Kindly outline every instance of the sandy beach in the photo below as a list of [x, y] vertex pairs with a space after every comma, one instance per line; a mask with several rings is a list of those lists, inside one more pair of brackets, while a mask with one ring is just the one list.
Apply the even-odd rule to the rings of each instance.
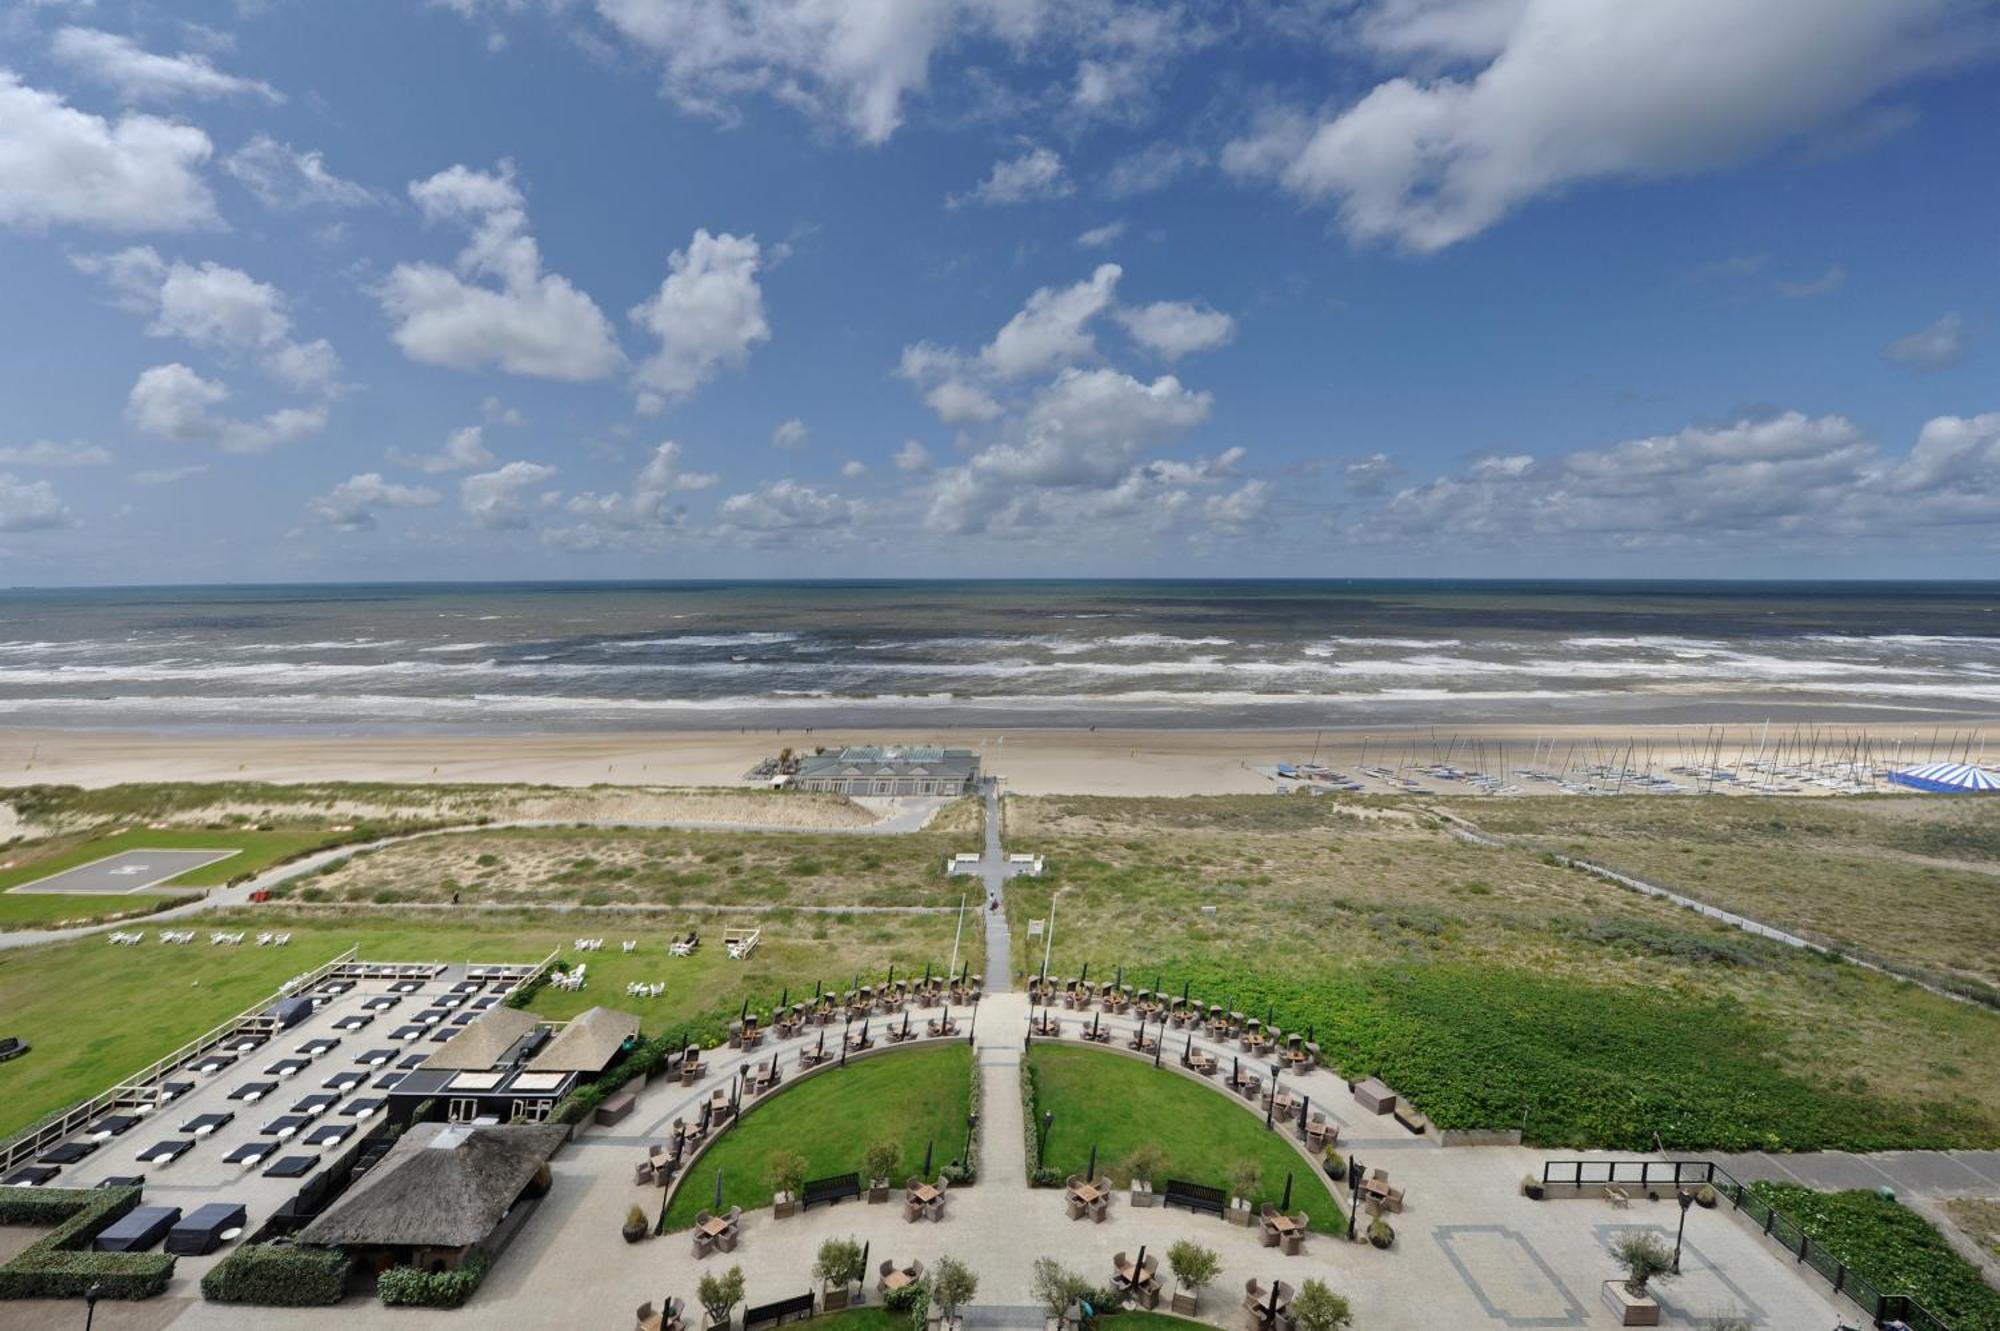
[[[931, 743], [974, 748], [1008, 789], [1027, 794], [1181, 795], [1268, 792], [1274, 783], [1259, 767], [1314, 760], [1355, 776], [1363, 766], [1403, 767], [1440, 761], [1502, 775], [1530, 765], [1552, 768], [1600, 763], [1659, 771], [1684, 763], [1737, 762], [1763, 751], [1773, 761], [1834, 760], [1857, 754], [1879, 766], [1983, 754], [1982, 732], [1971, 726], [1764, 727], [1521, 727], [1353, 731], [973, 730], [691, 732], [593, 735], [413, 736], [346, 737], [166, 735], [96, 731], [0, 730], [0, 785], [59, 783], [93, 787], [142, 781], [305, 781], [527, 783], [557, 785], [735, 786], [759, 759], [781, 750], [850, 743]], [[1553, 784], [1527, 783], [1527, 792], [1555, 792]]]

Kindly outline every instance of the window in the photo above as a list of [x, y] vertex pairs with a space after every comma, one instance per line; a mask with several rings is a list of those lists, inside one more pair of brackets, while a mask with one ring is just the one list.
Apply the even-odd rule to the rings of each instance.
[[478, 1115], [478, 1100], [471, 1098], [453, 1098], [448, 1101], [448, 1121], [455, 1123], [466, 1123], [474, 1121]]
[[548, 1099], [527, 1100], [515, 1099], [512, 1106], [512, 1119], [521, 1122], [545, 1122], [550, 1111], [551, 1103]]

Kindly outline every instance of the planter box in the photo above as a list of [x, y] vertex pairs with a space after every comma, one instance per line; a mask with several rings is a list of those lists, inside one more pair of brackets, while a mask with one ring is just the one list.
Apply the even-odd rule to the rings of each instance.
[[1250, 1206], [1233, 1201], [1225, 1217], [1229, 1223], [1244, 1227], [1249, 1227], [1254, 1223], [1255, 1213]]
[[775, 1219], [787, 1219], [799, 1213], [799, 1203], [787, 1193], [781, 1192], [775, 1195], [773, 1207]]
[[1601, 1296], [1604, 1304], [1619, 1320], [1619, 1326], [1656, 1326], [1660, 1324], [1661, 1307], [1651, 1295], [1634, 1296], [1626, 1288], [1623, 1280], [1610, 1280], [1603, 1283]]
[[1150, 1185], [1135, 1182], [1130, 1189], [1130, 1204], [1135, 1207], [1155, 1207], [1161, 1204], [1160, 1195], [1154, 1192]]
[[1198, 1295], [1177, 1290], [1172, 1294], [1170, 1308], [1174, 1314], [1192, 1318], [1198, 1316]]
[[889, 1200], [890, 1190], [887, 1186], [871, 1186], [867, 1191], [866, 1196], [868, 1204], [883, 1204]]
[[837, 1288], [830, 1284], [822, 1286], [822, 1309], [828, 1312], [846, 1309], [850, 1306], [850, 1286], [842, 1285]]

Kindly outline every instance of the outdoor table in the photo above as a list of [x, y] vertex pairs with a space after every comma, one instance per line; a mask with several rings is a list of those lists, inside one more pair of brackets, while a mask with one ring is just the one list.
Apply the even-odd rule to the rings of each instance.
[[939, 1192], [934, 1186], [927, 1184], [920, 1184], [916, 1187], [908, 1190], [908, 1196], [926, 1205], [933, 1201], [939, 1196]]
[[1154, 1283], [1157, 1276], [1140, 1272], [1132, 1262], [1129, 1261], [1116, 1265], [1117, 1277], [1122, 1288], [1145, 1288]]
[[713, 1216], [699, 1227], [702, 1232], [712, 1238], [720, 1238], [729, 1232], [733, 1224], [727, 1216]]
[[885, 1291], [892, 1291], [912, 1284], [912, 1278], [906, 1270], [892, 1270], [882, 1281]]
[[92, 1240], [92, 1250], [102, 1252], [144, 1252], [159, 1241], [182, 1216], [178, 1207], [138, 1206], [103, 1230]]
[[247, 1219], [246, 1209], [240, 1204], [219, 1202], [202, 1205], [171, 1228], [166, 1237], [165, 1250], [170, 1253], [193, 1256], [207, 1255], [222, 1243], [224, 1231], [244, 1229]]
[[1296, 1231], [1300, 1228], [1294, 1220], [1281, 1214], [1266, 1219], [1264, 1223], [1282, 1236]]
[[1084, 1183], [1076, 1186], [1071, 1192], [1072, 1197], [1087, 1206], [1095, 1205], [1103, 1196], [1096, 1187], [1088, 1183]]

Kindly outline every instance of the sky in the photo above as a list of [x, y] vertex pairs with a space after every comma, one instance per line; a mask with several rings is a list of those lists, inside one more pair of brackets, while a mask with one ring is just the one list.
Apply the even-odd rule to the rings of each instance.
[[1109, 575], [1992, 577], [2000, 567], [2000, 76], [2000, 5], [1961, 0], [689, 0], [185, 1], [0, 0], [0, 585], [412, 579]]

